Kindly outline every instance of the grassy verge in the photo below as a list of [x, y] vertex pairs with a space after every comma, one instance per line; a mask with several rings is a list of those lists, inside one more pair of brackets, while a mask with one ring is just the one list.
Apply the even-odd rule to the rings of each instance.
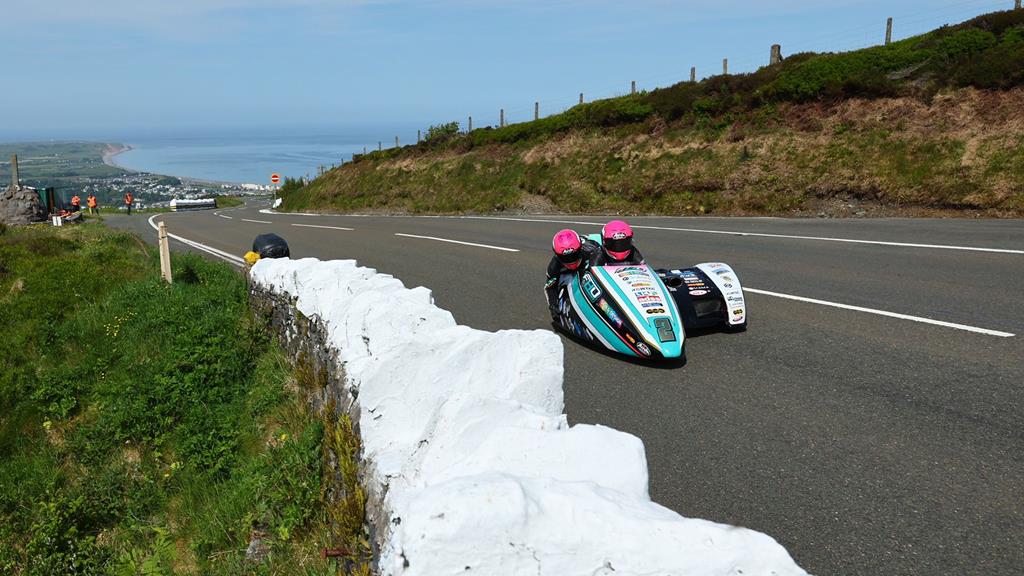
[[[323, 504], [324, 426], [308, 413], [288, 363], [248, 311], [245, 281], [231, 268], [186, 255], [175, 256], [175, 285], [159, 282], [154, 252], [133, 236], [88, 223], [77, 227], [0, 229], [0, 353], [5, 361], [0, 367], [0, 574], [163, 574], [240, 573], [291, 574], [334, 573], [339, 565], [319, 557], [320, 548], [332, 545], [330, 512]], [[267, 558], [261, 562], [246, 560], [246, 548]]]
[[361, 155], [304, 186], [282, 188], [283, 210], [379, 211], [444, 213], [516, 210], [578, 213], [747, 214], [913, 215], [934, 213], [1024, 216], [1024, 181], [1017, 160], [1024, 137], [1024, 10], [995, 13], [884, 46], [837, 54], [797, 54], [750, 74], [722, 76], [580, 105], [541, 120], [460, 133], [455, 123], [432, 127], [423, 143]]

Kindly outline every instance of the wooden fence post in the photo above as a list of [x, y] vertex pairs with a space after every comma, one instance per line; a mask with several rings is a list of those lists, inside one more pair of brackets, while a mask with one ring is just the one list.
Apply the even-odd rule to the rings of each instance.
[[890, 45], [892, 38], [893, 22], [893, 18], [889, 17], [887, 21], [887, 25], [885, 41], [885, 45]]
[[579, 104], [583, 104], [584, 102], [584, 94], [581, 92], [579, 95]]
[[472, 115], [468, 116], [468, 128], [467, 133], [472, 132], [473, 128], [473, 124]]
[[381, 152], [382, 150], [382, 141], [379, 141], [378, 144], [378, 152]]
[[534, 121], [539, 120], [539, 102], [535, 102], [535, 108], [534, 113], [535, 111], [534, 117]]
[[505, 117], [504, 108], [500, 109], [500, 114], [499, 127], [504, 127], [505, 125]]
[[422, 136], [421, 131], [419, 128], [417, 131], [417, 144], [421, 143], [422, 139]]
[[773, 44], [771, 48], [770, 65], [778, 64], [782, 62], [781, 45], [777, 44]]
[[1022, 8], [1022, 0], [1015, 0], [1015, 9], [1019, 10], [1020, 9]]
[[631, 95], [635, 95], [636, 93], [636, 82], [635, 80], [631, 82]]
[[726, 59], [723, 59], [723, 75], [728, 75], [728, 58], [724, 58]]
[[694, 83], [697, 81], [696, 72], [696, 67], [691, 67], [690, 76], [690, 82]]
[[159, 252], [160, 260], [161, 276], [168, 284], [172, 283], [172, 275], [169, 248], [169, 242], [165, 224], [162, 220], [158, 226]]
[[399, 138], [396, 134], [395, 139], [395, 148], [399, 148]]

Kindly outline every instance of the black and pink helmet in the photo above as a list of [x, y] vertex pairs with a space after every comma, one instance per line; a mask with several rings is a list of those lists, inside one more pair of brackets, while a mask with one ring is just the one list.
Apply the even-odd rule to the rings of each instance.
[[617, 260], [623, 260], [630, 256], [633, 246], [632, 242], [633, 236], [633, 232], [630, 226], [626, 222], [619, 220], [614, 220], [606, 224], [602, 229], [601, 235], [603, 247], [608, 254]]
[[552, 248], [556, 258], [562, 265], [571, 270], [575, 270], [580, 265], [582, 257], [582, 243], [578, 234], [574, 231], [570, 229], [563, 229], [555, 234], [552, 241]]

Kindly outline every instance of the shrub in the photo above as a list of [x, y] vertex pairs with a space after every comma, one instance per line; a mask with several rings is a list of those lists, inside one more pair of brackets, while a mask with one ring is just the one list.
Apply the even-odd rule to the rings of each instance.
[[459, 123], [455, 121], [431, 126], [427, 130], [424, 140], [426, 144], [437, 144], [449, 141], [459, 134]]

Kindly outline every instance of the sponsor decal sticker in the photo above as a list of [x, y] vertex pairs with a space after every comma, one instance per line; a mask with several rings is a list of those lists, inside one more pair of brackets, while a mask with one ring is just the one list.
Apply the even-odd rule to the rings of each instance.
[[602, 298], [598, 303], [599, 308], [604, 312], [609, 319], [616, 327], [620, 328], [623, 326], [623, 322], [615, 310], [609, 306], [607, 302]]
[[692, 296], [703, 296], [709, 293], [705, 290], [692, 290], [688, 293]]
[[723, 284], [724, 288], [729, 289], [734, 287], [733, 284], [727, 283]]
[[637, 342], [636, 346], [638, 350], [642, 354], [646, 356], [650, 356], [651, 352], [650, 348], [645, 344], [641, 342]]
[[723, 275], [728, 273], [729, 271], [726, 269], [719, 269], [715, 271], [715, 274], [719, 275]]
[[729, 276], [722, 276], [721, 280], [722, 279], [725, 282], [734, 282], [735, 280], [733, 277]]
[[735, 309], [734, 311], [733, 309], [733, 314], [738, 316], [742, 316], [743, 312], [743, 309]]
[[646, 313], [650, 315], [660, 314], [664, 314], [666, 313], [665, 309], [659, 308], [656, 308], [652, 309], [646, 310]]
[[732, 319], [732, 321], [736, 323], [744, 321], [742, 316], [737, 316]]
[[708, 264], [708, 268], [713, 269], [724, 268], [726, 264], [718, 263], [711, 263], [713, 264]]

